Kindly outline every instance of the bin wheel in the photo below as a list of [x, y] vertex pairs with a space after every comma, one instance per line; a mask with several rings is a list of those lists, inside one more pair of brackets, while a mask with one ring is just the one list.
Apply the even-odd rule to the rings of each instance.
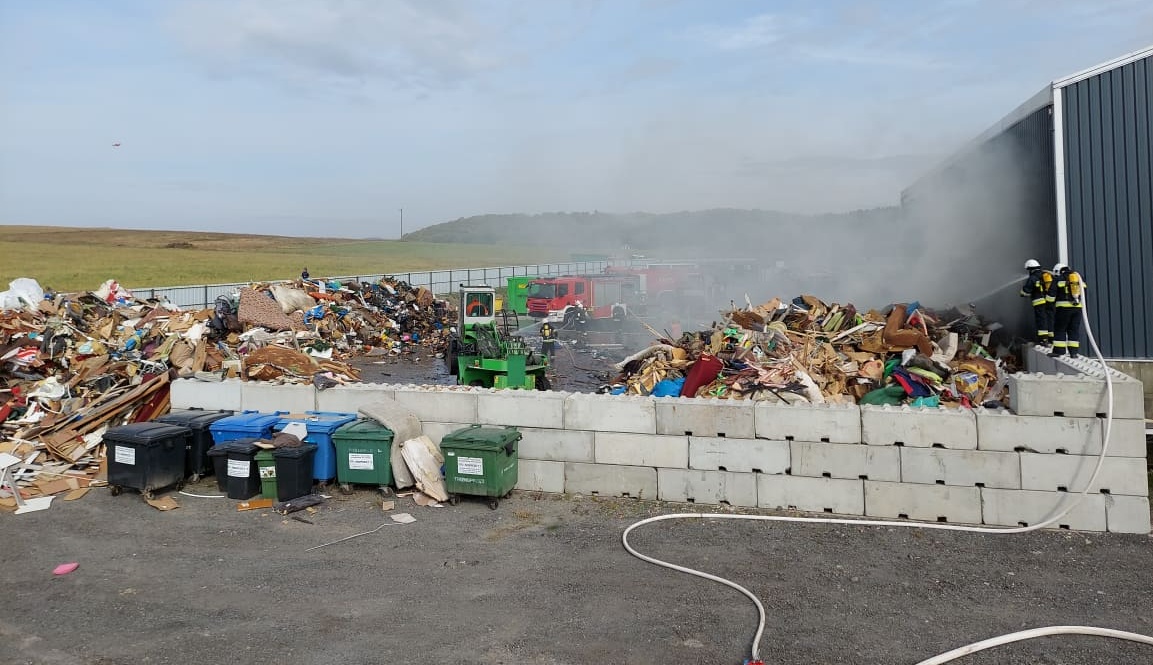
[[455, 495], [451, 495], [453, 496], [450, 496], [449, 501], [450, 505], [455, 506], [459, 504], [460, 500], [459, 496]]
[[379, 491], [382, 497], [389, 497], [394, 495], [393, 488], [386, 486], [379, 487]]
[[499, 498], [489, 498], [488, 507], [492, 510], [496, 510], [499, 506]]
[[200, 479], [201, 477], [199, 473], [193, 473], [189, 478], [189, 482], [193, 483], [197, 483]]
[[111, 496], [119, 496], [122, 492], [122, 487], [118, 485], [109, 485], [109, 489]]
[[155, 497], [154, 491], [151, 489], [146, 489], [141, 492], [144, 499], [149, 500], [153, 500]]
[[178, 481], [175, 485], [175, 490], [179, 492], [179, 491], [183, 490], [185, 486], [185, 482], [183, 481]]
[[351, 484], [347, 483], [342, 483], [339, 487], [340, 492], [345, 495], [350, 495], [354, 492]]

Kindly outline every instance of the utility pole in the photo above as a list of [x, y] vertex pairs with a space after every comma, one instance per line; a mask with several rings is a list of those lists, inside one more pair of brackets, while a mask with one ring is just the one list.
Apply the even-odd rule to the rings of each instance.
[[403, 214], [404, 210], [403, 207], [399, 209], [400, 217], [400, 239], [403, 239], [404, 232], [403, 229]]

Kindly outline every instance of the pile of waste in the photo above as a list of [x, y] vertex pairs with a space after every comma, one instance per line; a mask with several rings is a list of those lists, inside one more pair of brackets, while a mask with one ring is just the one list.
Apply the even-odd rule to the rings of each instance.
[[990, 344], [1000, 324], [986, 322], [970, 310], [931, 311], [917, 303], [891, 305], [881, 311], [858, 312], [853, 305], [828, 304], [808, 294], [786, 302], [776, 299], [761, 305], [731, 310], [714, 329], [681, 335], [678, 340], [663, 339], [615, 365], [620, 374], [614, 384], [604, 386], [600, 391], [638, 395], [704, 397], [799, 403], [909, 404], [915, 406], [1001, 406], [1007, 398], [1007, 375], [1016, 370], [1016, 359]]
[[80, 491], [99, 474], [101, 434], [110, 426], [151, 419], [168, 411], [168, 384], [171, 378], [190, 377], [216, 382], [228, 377], [285, 383], [312, 383], [321, 388], [360, 380], [358, 371], [344, 360], [377, 348], [398, 356], [417, 346], [442, 352], [456, 314], [445, 301], [436, 300], [429, 290], [386, 279], [376, 283], [294, 282], [249, 285], [234, 296], [221, 296], [210, 309], [184, 310], [170, 303], [138, 298], [111, 279], [90, 293], [45, 293], [35, 280], [21, 277], [0, 294], [0, 452], [20, 457], [22, 480], [36, 479], [45, 495], [58, 492], [60, 482]]

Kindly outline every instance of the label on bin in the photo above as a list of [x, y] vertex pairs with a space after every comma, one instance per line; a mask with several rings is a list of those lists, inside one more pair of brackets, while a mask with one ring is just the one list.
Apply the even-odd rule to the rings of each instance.
[[457, 460], [457, 471], [460, 474], [475, 475], [483, 475], [483, 458], [466, 457], [460, 456]]
[[374, 470], [374, 455], [370, 453], [348, 453], [348, 462], [350, 470]]
[[114, 446], [114, 462], [129, 465], [135, 465], [135, 448], [119, 446]]
[[230, 477], [247, 478], [250, 474], [250, 468], [251, 462], [244, 460], [235, 460], [229, 459], [227, 462], [227, 475]]
[[263, 479], [269, 479], [276, 478], [276, 466], [259, 466], [259, 477]]

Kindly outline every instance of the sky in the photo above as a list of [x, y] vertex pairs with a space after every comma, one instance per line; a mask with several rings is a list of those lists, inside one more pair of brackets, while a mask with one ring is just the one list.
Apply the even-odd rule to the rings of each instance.
[[1153, 4], [1145, 0], [828, 0], [824, 1], [570, 0], [503, 2], [487, 0], [0, 0], [0, 223], [397, 238], [403, 209], [404, 231], [476, 214], [561, 211], [664, 212], [718, 208], [752, 208], [816, 214], [896, 204], [903, 187], [1053, 80], [1153, 43]]

